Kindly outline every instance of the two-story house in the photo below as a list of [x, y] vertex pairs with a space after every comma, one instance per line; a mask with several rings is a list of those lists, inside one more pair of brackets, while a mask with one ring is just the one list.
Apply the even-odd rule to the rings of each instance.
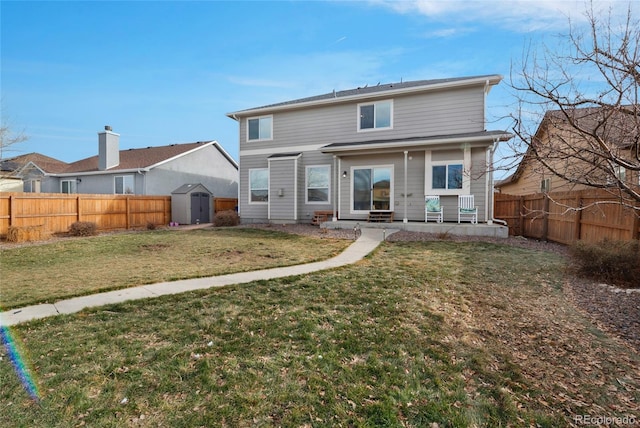
[[501, 81], [499, 74], [470, 77], [414, 81], [363, 87], [233, 112], [226, 115], [239, 123], [240, 188], [239, 193], [239, 212], [243, 222], [293, 223], [310, 221], [315, 210], [333, 211], [333, 220], [366, 220], [373, 211], [392, 211], [396, 221], [425, 221], [425, 195], [440, 195], [445, 221], [457, 221], [458, 195], [474, 195], [480, 223], [492, 219], [492, 183], [490, 171], [495, 144], [512, 136], [504, 131], [487, 131], [485, 125], [486, 97], [492, 87]]

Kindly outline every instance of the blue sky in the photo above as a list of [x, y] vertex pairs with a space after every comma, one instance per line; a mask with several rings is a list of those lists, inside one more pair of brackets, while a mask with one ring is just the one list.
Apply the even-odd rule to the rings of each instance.
[[[585, 2], [569, 0], [547, 1], [334, 1], [196, 1], [44, 1], [0, 1], [2, 122], [17, 130], [24, 130], [30, 140], [12, 147], [6, 157], [35, 151], [70, 163], [97, 154], [97, 132], [109, 124], [120, 136], [121, 149], [210, 140], [216, 140], [238, 160], [238, 124], [224, 115], [228, 112], [370, 84], [487, 74], [509, 75], [511, 62], [519, 63], [527, 44], [558, 43], [557, 35], [568, 31], [569, 17], [576, 26], [584, 21]], [[489, 94], [487, 116], [493, 120], [509, 113], [514, 106], [507, 85], [502, 83]], [[628, 2], [595, 2], [597, 7], [627, 8]], [[488, 129], [506, 129], [510, 123], [504, 120], [488, 125]]]

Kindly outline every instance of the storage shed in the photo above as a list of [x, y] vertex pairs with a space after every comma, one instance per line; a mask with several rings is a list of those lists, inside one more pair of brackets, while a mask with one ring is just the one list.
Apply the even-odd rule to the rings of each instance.
[[211, 223], [212, 203], [212, 193], [203, 185], [199, 183], [197, 184], [185, 184], [175, 190], [171, 193], [171, 201], [172, 221], [181, 224], [190, 224]]

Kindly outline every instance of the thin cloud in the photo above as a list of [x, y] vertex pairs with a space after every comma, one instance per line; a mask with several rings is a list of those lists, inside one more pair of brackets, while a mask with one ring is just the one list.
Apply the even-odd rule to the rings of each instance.
[[[372, 4], [382, 6], [402, 14], [417, 13], [433, 20], [451, 23], [467, 24], [471, 22], [480, 22], [522, 33], [544, 30], [554, 30], [565, 29], [570, 19], [575, 25], [586, 21], [585, 12], [589, 6], [589, 2], [584, 0], [490, 0], [482, 1], [452, 0], [448, 1], [428, 0], [410, 0], [404, 1], [382, 0], [372, 0]], [[629, 3], [613, 0], [593, 1], [593, 7], [596, 12], [604, 12], [610, 9], [615, 13], [625, 13]]]

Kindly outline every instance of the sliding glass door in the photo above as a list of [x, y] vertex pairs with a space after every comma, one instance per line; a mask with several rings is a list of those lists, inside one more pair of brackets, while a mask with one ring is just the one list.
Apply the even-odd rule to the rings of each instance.
[[391, 196], [392, 182], [392, 167], [368, 167], [364, 168], [353, 168], [353, 189], [352, 196], [353, 204], [352, 209], [355, 211], [391, 210], [392, 204]]

